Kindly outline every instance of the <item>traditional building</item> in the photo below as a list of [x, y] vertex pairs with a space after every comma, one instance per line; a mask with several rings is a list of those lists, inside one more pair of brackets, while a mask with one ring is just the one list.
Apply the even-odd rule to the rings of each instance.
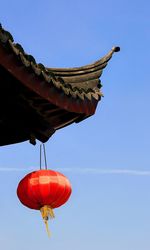
[[33, 56], [26, 54], [20, 44], [15, 43], [11, 34], [0, 26], [0, 145], [5, 145], [29, 140], [34, 145], [36, 138], [42, 142], [46, 142], [55, 131], [74, 122], [79, 122], [95, 113], [96, 107], [102, 96], [100, 89], [101, 88], [100, 77], [104, 69], [114, 53], [120, 50], [119, 47], [115, 47], [105, 56], [99, 60], [91, 64], [82, 67], [66, 68], [48, 68], [41, 64], [37, 64]]

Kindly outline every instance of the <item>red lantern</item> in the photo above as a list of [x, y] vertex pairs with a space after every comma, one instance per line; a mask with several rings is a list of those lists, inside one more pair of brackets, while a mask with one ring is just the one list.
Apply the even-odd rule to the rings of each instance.
[[17, 193], [18, 197], [22, 204], [32, 209], [40, 210], [48, 231], [48, 219], [49, 217], [53, 218], [54, 217], [53, 208], [56, 208], [64, 204], [69, 198], [72, 190], [71, 191], [71, 186], [69, 180], [62, 174], [58, 172], [45, 169], [47, 170], [43, 170], [35, 171], [26, 175], [20, 182], [17, 189]]

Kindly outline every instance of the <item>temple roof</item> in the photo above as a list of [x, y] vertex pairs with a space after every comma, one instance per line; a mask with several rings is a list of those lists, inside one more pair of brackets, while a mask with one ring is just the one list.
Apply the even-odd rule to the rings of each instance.
[[[36, 117], [37, 125], [33, 120], [28, 126], [28, 131], [26, 131], [24, 127], [18, 136], [18, 134], [9, 141], [9, 137], [6, 141], [0, 142], [0, 145], [3, 145], [30, 139], [34, 137], [44, 142], [58, 129], [70, 124], [73, 122], [78, 122], [94, 114], [98, 102], [102, 96], [100, 89], [101, 88], [100, 77], [104, 69], [114, 53], [120, 50], [119, 47], [113, 47], [111, 51], [105, 56], [93, 63], [82, 67], [66, 68], [49, 68], [37, 63], [33, 56], [27, 54], [20, 44], [14, 43], [14, 40], [11, 34], [0, 26], [0, 83], [1, 95], [7, 94], [8, 98], [13, 100], [14, 108], [21, 110], [21, 106], [23, 111], [27, 120], [30, 118], [32, 120], [31, 113]], [[4, 115], [5, 107], [1, 112], [5, 117], [0, 119], [2, 124], [7, 124], [9, 120], [13, 121], [16, 120], [20, 122], [21, 118], [19, 119], [18, 114], [14, 114], [14, 117]], [[4, 81], [7, 86], [6, 90], [4, 87]], [[14, 129], [11, 133], [18, 133]], [[15, 96], [10, 98], [11, 93]], [[10, 88], [12, 92], [8, 92]], [[17, 125], [14, 121], [15, 126]]]

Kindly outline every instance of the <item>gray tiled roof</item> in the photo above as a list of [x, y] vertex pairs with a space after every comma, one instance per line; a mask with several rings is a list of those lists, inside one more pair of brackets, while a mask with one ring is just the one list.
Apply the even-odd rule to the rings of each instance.
[[99, 101], [102, 94], [100, 90], [101, 86], [100, 81], [100, 77], [104, 68], [105, 68], [108, 62], [111, 58], [114, 52], [120, 51], [120, 47], [113, 47], [111, 51], [105, 56], [99, 60], [91, 64], [82, 67], [66, 68], [48, 68], [41, 64], [37, 64], [35, 59], [32, 55], [28, 55], [24, 50], [20, 44], [15, 43], [11, 34], [7, 31], [5, 31], [0, 25], [0, 41], [8, 50], [12, 50], [13, 52], [19, 59], [25, 67], [30, 68], [38, 77], [43, 77], [45, 81], [49, 83], [54, 85], [57, 89], [61, 89], [68, 97], [70, 95], [75, 98], [78, 97], [83, 100], [85, 98], [89, 99], [93, 98]]

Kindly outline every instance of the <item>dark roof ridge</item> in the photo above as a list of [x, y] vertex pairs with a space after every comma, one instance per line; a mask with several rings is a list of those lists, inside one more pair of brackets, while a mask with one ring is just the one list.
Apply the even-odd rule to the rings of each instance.
[[[59, 68], [47, 68], [47, 70], [55, 72], [74, 72], [78, 71], [77, 72], [86, 70], [90, 70], [96, 67], [102, 66], [103, 67], [102, 65], [109, 61], [114, 53], [120, 51], [120, 47], [112, 47], [112, 49], [103, 57], [98, 60], [93, 62], [93, 63], [82, 66], [77, 67]], [[81, 73], [82, 75], [82, 72]]]

